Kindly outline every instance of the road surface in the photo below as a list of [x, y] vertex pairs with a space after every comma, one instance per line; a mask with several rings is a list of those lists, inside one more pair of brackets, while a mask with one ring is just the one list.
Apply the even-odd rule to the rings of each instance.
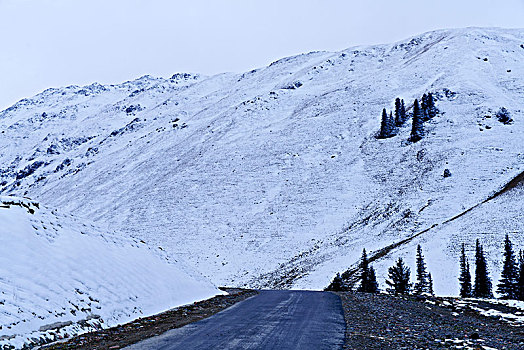
[[148, 339], [124, 349], [130, 350], [220, 349], [341, 349], [344, 341], [345, 323], [340, 299], [337, 295], [327, 292], [299, 291], [261, 291], [259, 295], [248, 299], [233, 306], [211, 317], [183, 327], [171, 330], [159, 336]]

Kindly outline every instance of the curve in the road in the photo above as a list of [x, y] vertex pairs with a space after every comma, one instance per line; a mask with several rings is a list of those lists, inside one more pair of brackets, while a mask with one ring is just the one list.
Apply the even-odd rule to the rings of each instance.
[[180, 328], [169, 331], [159, 336], [142, 341], [124, 349], [133, 350], [217, 349], [341, 349], [344, 342], [345, 325], [341, 302], [337, 295], [327, 292], [301, 291], [261, 291], [259, 295], [248, 299], [209, 318]]

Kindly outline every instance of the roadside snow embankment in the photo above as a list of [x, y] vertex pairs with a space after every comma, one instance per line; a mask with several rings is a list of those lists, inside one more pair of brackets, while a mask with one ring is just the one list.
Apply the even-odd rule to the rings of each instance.
[[208, 298], [220, 293], [215, 286], [178, 262], [171, 262], [142, 242], [131, 238], [124, 239], [113, 234], [100, 234], [96, 227], [79, 223], [71, 217], [66, 217], [42, 207], [35, 201], [11, 197], [0, 197], [0, 236], [2, 240], [0, 247], [0, 348], [5, 345], [20, 347], [25, 344], [34, 345], [45, 340], [54, 340], [94, 329], [103, 328], [155, 313], [177, 306]]

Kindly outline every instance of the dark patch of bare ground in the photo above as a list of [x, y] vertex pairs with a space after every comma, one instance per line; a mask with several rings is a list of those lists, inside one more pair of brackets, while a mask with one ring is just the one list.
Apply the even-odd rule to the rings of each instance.
[[119, 349], [138, 342], [145, 339], [161, 334], [171, 329], [182, 327], [190, 323], [198, 321], [211, 316], [239, 302], [257, 294], [255, 290], [227, 288], [221, 288], [230, 294], [217, 296], [203, 301], [173, 309], [154, 316], [141, 318], [126, 324], [78, 336], [67, 341], [48, 345], [41, 348], [47, 350], [82, 349], [88, 350], [115, 349]]
[[[500, 318], [483, 316], [469, 307], [461, 307], [456, 298], [440, 298], [436, 297], [416, 298], [412, 296], [402, 297], [379, 294], [344, 292], [339, 294], [342, 300], [346, 322], [346, 338], [344, 349], [487, 349], [491, 348], [500, 349], [524, 349], [524, 325], [511, 325]], [[505, 312], [512, 311], [504, 306], [483, 302], [478, 302], [472, 306]]]

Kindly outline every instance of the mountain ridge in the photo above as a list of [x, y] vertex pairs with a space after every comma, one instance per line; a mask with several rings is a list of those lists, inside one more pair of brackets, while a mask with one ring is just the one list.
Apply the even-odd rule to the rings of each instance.
[[[96, 85], [86, 95], [83, 88], [53, 91], [55, 95], [0, 112], [0, 149], [2, 164], [0, 193], [25, 194], [112, 227], [123, 234], [150, 240], [183, 257], [216, 283], [267, 286], [282, 278], [291, 277], [290, 287], [323, 288], [336, 271], [342, 271], [358, 260], [362, 248], [375, 251], [456, 214], [487, 198], [523, 170], [524, 151], [518, 137], [523, 131], [524, 31], [520, 29], [471, 28], [428, 32], [396, 43], [350, 48], [336, 53], [314, 52], [280, 59], [265, 67], [241, 74], [226, 73], [213, 76], [175, 80], [148, 77], [103, 89]], [[435, 94], [441, 114], [426, 124], [426, 137], [418, 143], [408, 143], [409, 123], [392, 139], [376, 140], [382, 108], [392, 109], [395, 97], [403, 97], [408, 104], [429, 90]], [[447, 259], [446, 268], [451, 270], [458, 253], [446, 239], [458, 240], [446, 230], [428, 255], [428, 265]], [[437, 293], [453, 294], [456, 289], [443, 273], [433, 272]], [[260, 280], [266, 274], [296, 260], [300, 273]], [[496, 122], [495, 111], [505, 105], [515, 117], [512, 126]], [[505, 220], [496, 229], [523, 231], [522, 224]], [[492, 271], [496, 269], [497, 246], [488, 244]], [[445, 180], [440, 174], [448, 167], [453, 175]], [[380, 281], [386, 273], [378, 271]], [[392, 254], [383, 263], [391, 263]]]

